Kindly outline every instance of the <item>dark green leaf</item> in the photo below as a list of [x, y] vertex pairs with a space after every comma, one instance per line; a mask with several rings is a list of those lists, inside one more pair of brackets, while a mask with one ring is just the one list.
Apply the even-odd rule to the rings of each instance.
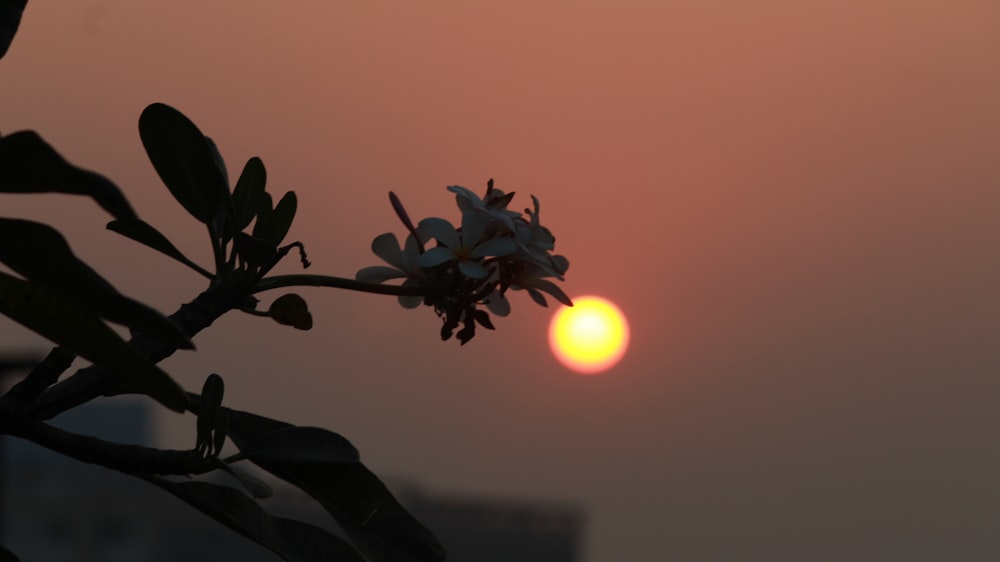
[[240, 534], [269, 549], [288, 562], [364, 562], [363, 558], [345, 542], [327, 531], [307, 523], [268, 514], [253, 500], [234, 488], [203, 482], [173, 482], [160, 477], [151, 476], [142, 478], [162, 488], [219, 522]]
[[179, 348], [193, 349], [193, 344], [172, 321], [150, 307], [122, 295], [107, 281], [74, 255], [62, 235], [47, 225], [25, 220], [0, 218], [0, 240], [17, 242], [0, 244], [0, 261], [27, 279], [73, 299], [89, 308], [99, 316], [113, 322], [118, 323]]
[[246, 164], [239, 178], [233, 191], [232, 197], [236, 218], [236, 231], [242, 231], [251, 223], [256, 215], [261, 200], [265, 192], [266, 182], [266, 170], [260, 158], [254, 156]]
[[257, 463], [261, 462], [316, 463], [351, 463], [360, 461], [360, 456], [356, 448], [343, 436], [322, 428], [294, 426], [263, 433], [248, 442], [244, 441], [238, 458], [245, 458]]
[[169, 408], [181, 412], [186, 410], [186, 397], [182, 389], [164, 372], [132, 346], [123, 340], [96, 316], [74, 300], [66, 298], [34, 283], [30, 283], [0, 272], [0, 312], [42, 336], [74, 352], [95, 364], [111, 369], [131, 390], [147, 394]]
[[[325, 507], [365, 555], [374, 562], [421, 561], [445, 560], [445, 552], [436, 537], [403, 508], [379, 479], [361, 463], [325, 462], [309, 457], [308, 462], [273, 459], [263, 455], [251, 460], [259, 466], [274, 475], [301, 488]], [[262, 436], [270, 431], [283, 430], [294, 426], [245, 412], [231, 411], [229, 436], [237, 447], [243, 450], [254, 451]], [[305, 432], [302, 437], [308, 439]]]
[[145, 109], [139, 119], [140, 136], [148, 156], [161, 179], [176, 199], [192, 216], [208, 226], [214, 219], [229, 191], [225, 178], [216, 161], [215, 155], [209, 142], [193, 122], [176, 109], [161, 103], [154, 103]]
[[308, 309], [306, 301], [297, 294], [285, 294], [273, 301], [269, 308], [267, 314], [277, 322], [284, 325], [288, 325], [301, 330], [308, 330], [312, 328], [313, 324], [313, 319]]
[[106, 225], [108, 229], [156, 250], [184, 264], [196, 271], [209, 278], [213, 277], [209, 272], [187, 258], [161, 233], [153, 227], [140, 219], [118, 220], [112, 221]]
[[0, 0], [0, 59], [5, 55], [17, 31], [27, 0]]
[[[103, 208], [118, 219], [135, 219], [136, 215], [129, 203], [116, 185], [106, 178], [96, 173], [76, 167], [64, 159], [34, 131], [22, 131], [0, 138], [0, 192], [17, 193], [49, 193], [54, 192], [90, 196]], [[0, 0], [1, 4], [7, 0]]]
[[297, 199], [294, 192], [286, 193], [274, 208], [272, 212], [265, 216], [259, 215], [254, 231], [254, 236], [268, 242], [272, 243], [276, 246], [281, 244], [291, 225], [297, 209]]

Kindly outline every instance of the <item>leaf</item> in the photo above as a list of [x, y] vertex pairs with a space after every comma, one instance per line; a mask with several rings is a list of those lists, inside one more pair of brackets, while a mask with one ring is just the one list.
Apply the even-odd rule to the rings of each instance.
[[169, 408], [182, 413], [186, 408], [186, 396], [180, 386], [135, 348], [123, 340], [94, 314], [75, 301], [57, 294], [36, 283], [31, 283], [0, 272], [0, 312], [38, 334], [100, 366], [110, 369], [132, 390], [147, 394]]
[[283, 295], [272, 302], [267, 313], [272, 318], [280, 324], [288, 325], [301, 330], [308, 330], [312, 328], [313, 324], [312, 316], [308, 310], [306, 301], [296, 293]]
[[260, 158], [254, 156], [246, 164], [234, 188], [232, 196], [233, 204], [236, 217], [236, 232], [242, 231], [251, 223], [256, 215], [261, 200], [265, 192], [266, 180], [266, 170]]
[[258, 215], [258, 221], [254, 229], [254, 236], [260, 239], [278, 246], [286, 236], [294, 218], [297, 208], [297, 199], [294, 192], [288, 191], [281, 199], [271, 212], [266, 215]]
[[204, 482], [174, 482], [157, 476], [140, 476], [145, 480], [167, 491], [212, 518], [247, 538], [267, 548], [285, 560], [292, 562], [327, 562], [332, 560], [347, 562], [364, 562], [363, 558], [346, 542], [321, 528], [300, 521], [270, 515], [253, 500], [235, 488]]
[[256, 219], [252, 233], [254, 237], [260, 238], [260, 234], [265, 231], [265, 225], [274, 209], [272, 197], [269, 193], [265, 192], [259, 196], [255, 213]]
[[195, 218], [206, 225], [210, 225], [228, 194], [228, 186], [222, 171], [218, 165], [210, 143], [193, 122], [176, 109], [161, 103], [153, 103], [142, 112], [139, 121], [140, 137], [149, 158], [161, 179], [178, 202]]
[[[15, 193], [63, 193], [90, 196], [104, 209], [118, 219], [137, 219], [136, 214], [118, 187], [104, 176], [72, 165], [61, 156], [34, 131], [21, 131], [0, 138], [0, 192]], [[7, 0], [0, 0], [1, 4]]]
[[[219, 425], [219, 419], [222, 411], [221, 404], [224, 394], [224, 381], [219, 375], [212, 373], [205, 381], [201, 395], [201, 406], [196, 420], [197, 438], [196, 449], [204, 455], [217, 455], [223, 443], [215, 438], [215, 433]], [[225, 435], [224, 425], [221, 434]]]
[[358, 548], [371, 560], [377, 562], [420, 561], [438, 561], [446, 559], [445, 551], [436, 537], [424, 526], [403, 508], [377, 476], [361, 463], [336, 464], [330, 463], [293, 463], [263, 461], [255, 463], [269, 472], [297, 486], [318, 501], [332, 515]]
[[0, 218], [0, 240], [18, 242], [0, 244], [0, 261], [27, 279], [73, 299], [90, 309], [99, 316], [113, 322], [123, 325], [178, 348], [193, 349], [193, 344], [172, 321], [150, 307], [122, 295], [100, 275], [75, 256], [62, 236], [57, 230], [40, 223], [17, 219]]
[[249, 442], [245, 441], [238, 458], [231, 457], [228, 461], [248, 459], [256, 463], [263, 462], [284, 462], [308, 464], [315, 463], [359, 463], [360, 456], [356, 448], [343, 436], [323, 428], [292, 426], [267, 432], [255, 437]]
[[265, 499], [272, 496], [273, 492], [269, 485], [258, 478], [234, 466], [231, 466], [217, 457], [219, 469], [229, 474], [235, 479], [256, 499]]
[[[376, 562], [417, 561], [443, 561], [446, 553], [436, 537], [403, 508], [379, 479], [360, 462], [341, 462], [339, 455], [334, 462], [312, 457], [300, 460], [285, 460], [279, 455], [258, 454], [256, 458], [250, 457], [251, 461], [270, 473], [297, 486], [314, 498], [329, 511], [366, 557]], [[307, 442], [316, 440], [317, 435], [288, 424], [253, 414], [231, 410], [229, 437], [241, 451], [260, 451], [259, 444], [272, 440], [265, 436], [269, 431], [287, 431], [287, 435]], [[290, 446], [286, 452], [298, 449]]]
[[184, 264], [208, 278], [213, 277], [210, 273], [183, 255], [165, 236], [152, 226], [137, 218], [130, 220], [118, 220], [112, 221], [106, 225], [108, 229], [160, 252]]
[[14, 37], [19, 26], [23, 11], [26, 6], [27, 0], [0, 0], [0, 59], [5, 55]]
[[270, 244], [243, 232], [238, 232], [234, 238], [234, 242], [238, 255], [251, 266], [255, 268], [273, 262], [277, 256], [277, 248]]

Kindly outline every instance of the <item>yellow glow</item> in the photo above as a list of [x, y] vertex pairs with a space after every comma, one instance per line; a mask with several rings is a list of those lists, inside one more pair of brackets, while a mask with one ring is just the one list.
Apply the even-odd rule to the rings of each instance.
[[619, 308], [609, 301], [600, 297], [592, 296], [573, 298], [574, 307], [562, 306], [552, 319], [549, 330], [549, 343], [557, 359], [567, 367], [582, 374], [597, 374], [615, 365], [622, 357], [627, 349], [629, 338], [629, 328], [624, 316]]

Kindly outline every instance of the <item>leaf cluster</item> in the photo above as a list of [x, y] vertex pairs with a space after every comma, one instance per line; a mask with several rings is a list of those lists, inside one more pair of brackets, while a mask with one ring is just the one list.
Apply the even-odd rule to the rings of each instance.
[[[51, 226], [20, 218], [0, 217], [0, 261], [10, 272], [0, 272], [0, 312], [59, 346], [0, 400], [0, 428], [77, 459], [100, 464], [150, 482], [287, 560], [443, 560], [445, 552], [433, 534], [411, 516], [373, 473], [362, 464], [357, 449], [345, 438], [326, 429], [298, 426], [223, 406], [224, 381], [217, 373], [208, 376], [200, 395], [187, 393], [156, 363], [176, 350], [194, 348], [192, 337], [228, 311], [240, 310], [300, 329], [311, 329], [313, 321], [304, 298], [291, 292], [277, 298], [263, 311], [256, 310], [258, 292], [279, 287], [266, 276], [291, 250], [298, 249], [304, 266], [308, 265], [300, 242], [283, 245], [298, 207], [294, 192], [286, 192], [275, 206], [266, 186], [266, 171], [260, 158], [249, 159], [233, 189], [229, 188], [225, 165], [215, 144], [178, 110], [160, 103], [148, 106], [139, 119], [139, 135], [155, 171], [181, 207], [207, 229], [215, 258], [214, 272], [194, 262], [156, 228], [139, 217], [119, 188], [107, 178], [69, 163], [34, 130], [0, 136], [0, 192], [30, 194], [55, 192], [89, 197], [114, 217], [107, 227], [173, 259], [209, 279], [209, 288], [169, 317], [122, 293], [74, 253], [66, 239]], [[125, 446], [56, 429], [44, 420], [98, 396], [143, 393], [172, 410], [196, 414], [196, 441], [189, 451], [167, 451]], [[303, 490], [323, 506], [352, 539], [350, 543], [313, 525], [269, 514], [259, 501], [269, 495], [268, 487], [239, 467], [248, 462]], [[187, 477], [217, 471], [228, 473], [244, 485], [244, 490]], [[92, 364], [59, 381], [76, 355]], [[107, 323], [128, 327], [132, 337], [123, 340]], [[227, 457], [221, 456], [227, 440], [240, 451]]]

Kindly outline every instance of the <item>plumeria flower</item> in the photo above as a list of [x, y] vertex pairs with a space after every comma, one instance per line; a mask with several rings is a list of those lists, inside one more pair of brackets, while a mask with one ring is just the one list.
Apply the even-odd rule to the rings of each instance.
[[550, 276], [562, 280], [569, 264], [565, 257], [559, 255], [551, 256], [550, 251], [554, 249], [555, 238], [548, 229], [539, 223], [539, 213], [540, 205], [537, 197], [532, 195], [534, 210], [525, 209], [531, 220], [526, 222], [523, 218], [518, 218], [516, 222], [516, 231], [519, 248], [519, 253], [529, 261], [539, 267]]
[[[420, 242], [415, 233], [411, 233], [406, 239], [405, 246], [401, 248], [395, 235], [391, 233], [385, 233], [375, 238], [372, 243], [372, 251], [391, 266], [372, 266], [363, 268], [357, 272], [355, 278], [360, 281], [375, 283], [381, 283], [393, 279], [404, 278], [403, 286], [412, 286], [424, 284], [425, 276], [423, 270], [418, 263], [420, 255]], [[406, 308], [417, 308], [422, 302], [422, 297], [416, 296], [398, 296], [399, 303]]]
[[[401, 249], [394, 234], [382, 234], [373, 241], [372, 250], [388, 264], [365, 268], [357, 272], [357, 280], [378, 283], [402, 277], [404, 286], [420, 286], [422, 297], [399, 297], [400, 303], [411, 308], [423, 303], [431, 307], [442, 320], [441, 337], [446, 340], [454, 335], [463, 344], [471, 340], [477, 327], [495, 329], [488, 315], [505, 316], [510, 313], [507, 289], [525, 290], [536, 303], [547, 306], [544, 293], [569, 306], [572, 300], [549, 278], [561, 280], [570, 264], [565, 257], [553, 254], [555, 239], [549, 230], [540, 224], [538, 199], [532, 196], [533, 208], [521, 213], [507, 209], [514, 195], [494, 188], [491, 179], [483, 197], [461, 186], [449, 186], [461, 213], [461, 224], [458, 229], [446, 219], [434, 217], [423, 219], [416, 228], [394, 193], [389, 194], [395, 212], [411, 234]], [[433, 238], [437, 246], [425, 250], [424, 244]]]
[[508, 237], [482, 238], [489, 224], [488, 218], [475, 212], [463, 213], [461, 230], [456, 230], [449, 221], [435, 217], [423, 219], [419, 224], [418, 229], [437, 240], [440, 245], [427, 251], [419, 257], [418, 262], [421, 267], [429, 268], [450, 262], [455, 262], [460, 272], [468, 278], [477, 280], [484, 279], [489, 275], [489, 270], [479, 262], [484, 258], [507, 256], [515, 253], [518, 248], [516, 241]]
[[464, 187], [455, 185], [446, 188], [456, 194], [456, 202], [463, 215], [471, 214], [478, 215], [496, 221], [505, 227], [508, 232], [515, 232], [514, 219], [520, 217], [520, 213], [513, 211], [507, 210], [506, 206], [515, 194], [511, 193], [506, 195], [501, 191], [492, 187], [492, 180], [490, 180], [485, 198], [481, 198], [470, 190]]

